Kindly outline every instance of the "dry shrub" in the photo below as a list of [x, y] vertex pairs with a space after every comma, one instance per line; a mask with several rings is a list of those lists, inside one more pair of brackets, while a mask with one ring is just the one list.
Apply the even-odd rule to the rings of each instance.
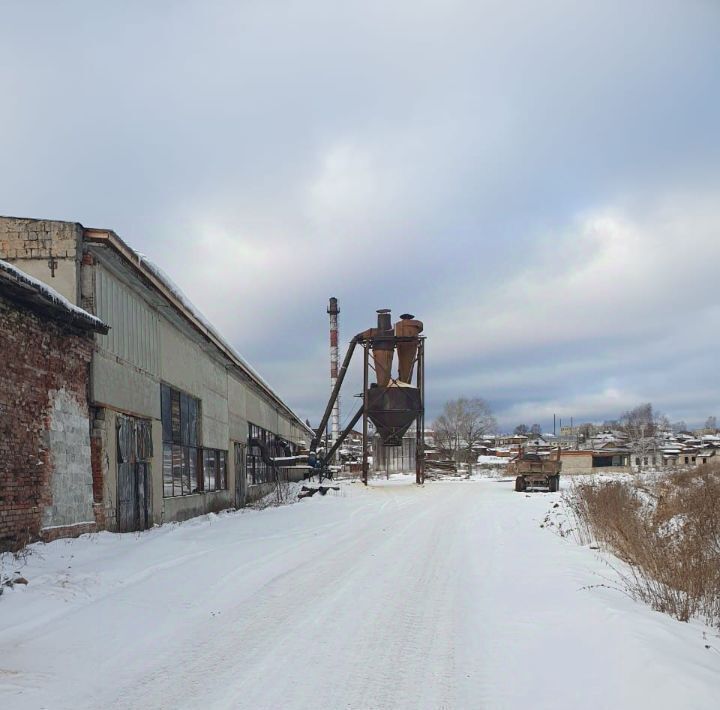
[[620, 574], [630, 595], [649, 603], [654, 608], [684, 621], [697, 616], [720, 629], [720, 468], [706, 465], [681, 473], [664, 475], [651, 482], [636, 480], [592, 481], [575, 485], [566, 495], [566, 503], [574, 517], [576, 538], [583, 544], [594, 542], [613, 553], [626, 563], [625, 571]]

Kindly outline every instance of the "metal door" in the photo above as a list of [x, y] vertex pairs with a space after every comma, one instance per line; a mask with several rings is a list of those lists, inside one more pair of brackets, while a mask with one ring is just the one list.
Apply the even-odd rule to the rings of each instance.
[[120, 415], [117, 419], [117, 519], [119, 532], [127, 532], [147, 529], [150, 525], [150, 490], [149, 471], [150, 465], [147, 460], [151, 455], [148, 445], [150, 422]]
[[234, 448], [234, 460], [236, 488], [236, 507], [243, 507], [246, 501], [247, 485], [245, 466], [245, 444], [239, 443], [235, 443]]

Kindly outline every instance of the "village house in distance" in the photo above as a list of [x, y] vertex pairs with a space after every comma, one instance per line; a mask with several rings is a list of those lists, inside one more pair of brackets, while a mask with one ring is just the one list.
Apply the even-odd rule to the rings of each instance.
[[[110, 230], [88, 229], [77, 223], [0, 217], [0, 345], [3, 355], [0, 377], [0, 406], [4, 454], [0, 463], [0, 550], [33, 541], [95, 530], [131, 531], [244, 504], [267, 492], [270, 472], [264, 457], [291, 454], [307, 444], [314, 433], [196, 310], [164, 273]], [[285, 471], [290, 480], [299, 472]]]
[[[717, 430], [709, 429], [677, 432], [659, 429], [653, 435], [633, 438], [619, 428], [597, 426], [589, 423], [576, 427], [562, 427], [559, 435], [548, 433], [526, 435], [517, 433], [490, 436], [473, 447], [472, 459], [482, 466], [491, 467], [501, 467], [516, 457], [522, 450], [551, 458], [559, 448], [563, 475], [606, 473], [634, 473], [651, 470], [678, 470], [718, 460], [720, 456], [720, 436]], [[432, 453], [434, 441], [432, 432], [426, 432], [426, 442]]]

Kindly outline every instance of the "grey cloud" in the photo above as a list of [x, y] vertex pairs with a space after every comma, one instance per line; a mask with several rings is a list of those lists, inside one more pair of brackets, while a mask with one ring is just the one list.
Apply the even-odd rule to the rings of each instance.
[[[417, 3], [245, 2], [5, 2], [0, 30], [0, 86], [5, 103], [0, 126], [0, 213], [70, 219], [111, 228], [157, 261], [298, 411], [316, 421], [327, 390], [327, 297], [340, 297], [343, 339], [368, 326], [376, 307], [412, 310], [427, 322], [431, 415], [452, 395], [482, 395], [492, 401], [503, 423], [566, 406], [581, 416], [604, 417], [636, 396], [689, 420], [703, 419], [720, 398], [707, 350], [717, 347], [714, 277], [717, 258], [720, 97], [720, 9], [716, 3], [695, 1], [623, 2], [444, 2]], [[592, 220], [615, 221], [615, 236], [591, 227]], [[545, 288], [526, 287], [557, 271]]]

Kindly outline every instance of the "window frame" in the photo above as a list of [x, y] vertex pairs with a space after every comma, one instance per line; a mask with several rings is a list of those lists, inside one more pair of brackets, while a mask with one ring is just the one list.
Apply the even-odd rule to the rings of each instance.
[[169, 383], [161, 382], [162, 466], [163, 498], [176, 498], [203, 492], [202, 469], [202, 450], [199, 444], [201, 440], [201, 400]]

